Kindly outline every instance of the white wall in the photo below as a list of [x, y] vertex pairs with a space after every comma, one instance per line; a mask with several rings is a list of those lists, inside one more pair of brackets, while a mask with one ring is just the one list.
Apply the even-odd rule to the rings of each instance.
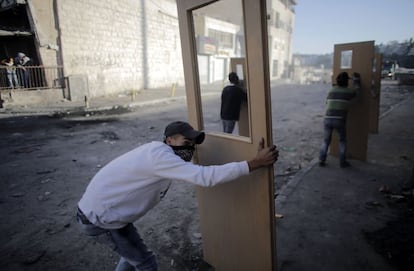
[[175, 1], [169, 0], [146, 1], [130, 0], [115, 1], [107, 0], [73, 0], [69, 1], [57, 1], [57, 7], [62, 45], [61, 46], [65, 76], [84, 74], [88, 76], [89, 92], [90, 97], [126, 92], [127, 91], [165, 87], [177, 82], [182, 84], [184, 81], [177, 14]]

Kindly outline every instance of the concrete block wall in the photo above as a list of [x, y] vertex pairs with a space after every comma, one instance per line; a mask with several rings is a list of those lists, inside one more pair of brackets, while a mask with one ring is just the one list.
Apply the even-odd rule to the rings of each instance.
[[155, 1], [139, 0], [123, 0], [119, 1], [105, 0], [72, 0], [55, 2], [60, 30], [61, 53], [66, 76], [77, 75], [85, 75], [89, 78], [89, 97], [104, 96], [136, 90], [166, 87], [170, 87], [172, 83], [182, 84], [184, 80], [176, 5], [174, 0], [159, 0]]
[[32, 25], [32, 29], [35, 29], [35, 37], [37, 44], [38, 57], [41, 61], [42, 65], [47, 66], [53, 66], [60, 65], [59, 58], [59, 48], [58, 31], [56, 13], [55, 15], [54, 0], [32, 0], [27, 2], [29, 8], [28, 9], [30, 13], [29, 17]]

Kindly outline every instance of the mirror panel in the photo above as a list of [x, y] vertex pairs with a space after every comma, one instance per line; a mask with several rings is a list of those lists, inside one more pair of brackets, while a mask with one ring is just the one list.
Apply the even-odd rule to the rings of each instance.
[[[203, 115], [204, 131], [210, 134], [224, 136], [249, 137], [249, 126], [247, 77], [245, 65], [245, 43], [243, 9], [242, 0], [221, 0], [192, 11], [194, 27], [193, 27], [197, 50], [197, 60], [201, 97], [201, 102]], [[232, 72], [236, 74], [239, 80], [233, 84], [229, 80], [229, 76]], [[233, 130], [231, 130], [232, 124], [235, 124]], [[226, 95], [222, 95], [224, 88]], [[234, 78], [233, 74], [230, 78]]]
[[351, 69], [352, 67], [352, 50], [344, 50], [346, 51], [341, 51], [341, 55], [340, 66], [341, 69]]

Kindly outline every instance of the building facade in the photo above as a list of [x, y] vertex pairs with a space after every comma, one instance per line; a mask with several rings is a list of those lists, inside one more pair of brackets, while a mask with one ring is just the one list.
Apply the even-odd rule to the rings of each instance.
[[295, 12], [296, 0], [267, 0], [267, 6], [268, 14], [269, 56], [270, 76], [272, 80], [283, 78], [292, 78], [293, 74], [292, 51], [292, 39], [295, 20]]
[[[184, 81], [176, 0], [123, 0], [119, 1], [101, 0], [0, 0], [0, 58], [23, 52], [32, 58], [33, 65], [50, 66], [63, 66], [64, 77], [83, 76], [87, 81], [87, 94], [90, 98], [146, 89], [169, 87], [174, 83], [183, 85]], [[222, 21], [207, 16], [198, 18], [204, 28], [198, 30], [198, 43], [205, 49], [199, 56], [199, 62], [204, 63], [206, 70], [200, 70], [200, 78], [206, 82], [224, 80], [228, 71], [229, 58], [243, 55], [243, 44], [238, 41], [244, 36], [243, 29], [240, 25], [240, 18], [236, 17], [236, 22]], [[270, 69], [271, 79], [289, 77], [291, 64], [291, 37], [294, 24], [294, 12], [295, 0], [267, 0], [268, 12]], [[229, 14], [237, 15], [237, 13], [228, 9]], [[215, 49], [213, 59], [211, 49]]]
[[[0, 0], [0, 14], [11, 14], [9, 20], [2, 22], [0, 28], [5, 29], [5, 25], [9, 25], [9, 36], [0, 36], [1, 45], [0, 57], [7, 55], [14, 55], [22, 51], [36, 60], [35, 64], [47, 66], [62, 65], [66, 77], [77, 75], [86, 76], [88, 83], [88, 95], [91, 97], [109, 95], [134, 90], [148, 89], [169, 86], [173, 83], [184, 83], [176, 4], [174, 0], [141, 1], [127, 0], [118, 1], [102, 0], [37, 0], [15, 1], [7, 6], [1, 4], [9, 1]], [[27, 18], [28, 23], [24, 26], [27, 34], [24, 38], [16, 34], [17, 28], [13, 26], [13, 13], [19, 9]], [[18, 39], [21, 46], [15, 47], [12, 41]]]

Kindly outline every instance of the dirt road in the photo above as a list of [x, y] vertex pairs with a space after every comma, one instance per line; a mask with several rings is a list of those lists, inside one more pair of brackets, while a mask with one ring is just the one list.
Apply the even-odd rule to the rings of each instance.
[[[171, 121], [179, 119], [187, 120], [187, 113], [183, 102], [176, 101], [160, 105], [137, 108], [134, 112], [117, 115], [76, 116], [61, 118], [50, 116], [18, 116], [0, 115], [0, 133], [1, 137], [0, 152], [2, 159], [0, 163], [1, 179], [0, 209], [3, 216], [0, 226], [1, 260], [2, 270], [114, 270], [119, 256], [99, 244], [90, 241], [78, 232], [74, 215], [76, 205], [91, 177], [105, 164], [119, 155], [137, 146], [153, 140], [162, 140], [163, 128]], [[288, 85], [275, 88], [272, 92], [274, 142], [280, 147], [280, 159], [275, 168], [275, 182], [277, 190], [285, 184], [300, 170], [316, 158], [322, 135], [322, 119], [324, 99], [329, 85], [314, 85], [308, 86]], [[136, 224], [141, 234], [157, 256], [161, 270], [197, 270], [197, 264], [202, 254], [196, 201], [193, 185], [185, 183], [174, 183], [161, 203]], [[381, 113], [385, 111], [403, 99], [407, 93], [405, 89], [392, 85], [385, 85], [382, 92]]]

